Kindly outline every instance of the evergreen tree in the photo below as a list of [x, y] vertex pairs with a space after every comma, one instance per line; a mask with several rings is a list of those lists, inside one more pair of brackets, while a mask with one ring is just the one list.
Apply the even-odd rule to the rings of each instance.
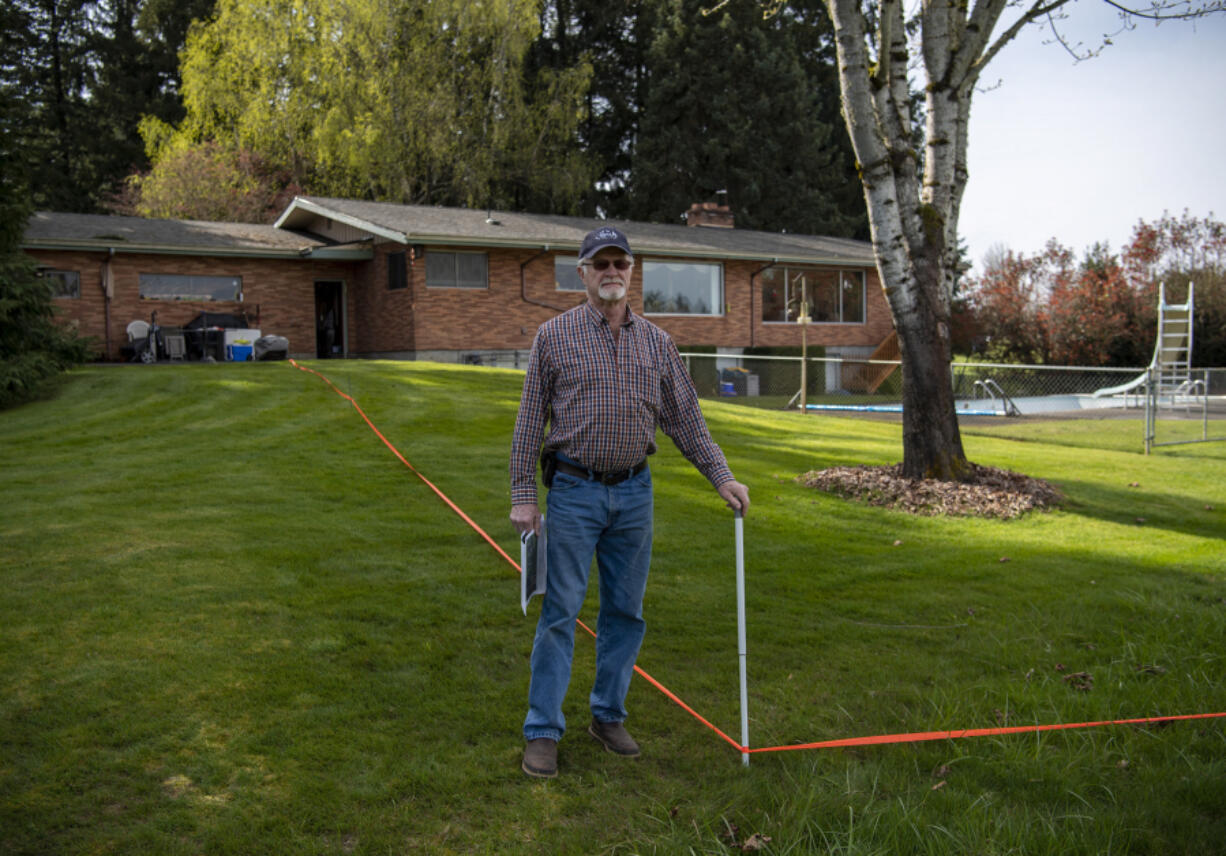
[[[837, 54], [832, 27], [824, 0], [792, 0], [775, 11], [785, 24], [796, 48], [798, 60], [805, 74], [809, 94], [814, 100], [816, 121], [832, 128], [828, 143], [830, 158], [837, 168], [837, 174], [830, 176], [823, 189], [840, 212], [854, 220], [856, 227], [851, 237], [868, 241], [870, 237], [863, 190], [857, 171], [854, 151], [842, 114], [841, 95], [837, 66]], [[917, 146], [922, 147], [922, 123], [916, 122]], [[970, 265], [963, 259], [961, 270], [965, 271]], [[917, 92], [915, 101], [922, 100]]]
[[0, 409], [30, 400], [48, 393], [63, 370], [87, 357], [86, 342], [55, 323], [50, 285], [38, 276], [35, 261], [20, 248], [20, 241], [30, 214], [29, 194], [23, 180], [24, 165], [14, 154], [15, 130], [18, 125], [13, 101], [0, 101]]
[[182, 102], [179, 54], [185, 45], [190, 27], [197, 22], [205, 23], [212, 17], [217, 0], [142, 0], [137, 18], [137, 28], [149, 57], [149, 63], [158, 79], [158, 90], [160, 97], [152, 109], [146, 111], [167, 122], [176, 123], [182, 119], [185, 112]]
[[14, 156], [22, 165], [22, 174], [28, 176], [33, 202], [37, 207], [68, 211], [92, 210], [98, 177], [88, 156], [93, 135], [89, 97], [94, 88], [95, 64], [92, 57], [92, 27], [90, 16], [96, 4], [82, 0], [49, 0], [45, 2], [14, 1], [5, 5], [3, 84], [7, 96], [18, 100], [20, 107], [12, 118]]
[[13, 155], [24, 164], [34, 207], [63, 211], [97, 211], [128, 173], [148, 165], [137, 125], [145, 114], [174, 122], [182, 113], [177, 81], [178, 55], [191, 16], [207, 14], [214, 0], [147, 0], [8, 0], [0, 9], [3, 20], [0, 48], [0, 89], [21, 106], [13, 115], [16, 148]]
[[630, 203], [627, 192], [632, 175], [634, 147], [649, 82], [647, 54], [658, 30], [658, 23], [668, 0], [546, 0], [540, 7], [541, 32], [528, 59], [529, 76], [551, 69], [555, 72], [587, 64], [592, 68], [591, 81], [585, 96], [585, 117], [578, 128], [577, 141], [580, 149], [594, 161], [597, 171], [595, 183], [585, 191], [580, 207], [586, 215], [628, 216]]
[[649, 89], [634, 151], [629, 211], [634, 218], [673, 223], [693, 202], [711, 200], [717, 190], [726, 190], [739, 227], [845, 236], [864, 234], [864, 200], [849, 200], [848, 185], [854, 174], [845, 155], [847, 137], [835, 123], [820, 118], [833, 102], [829, 90], [819, 87], [824, 70], [817, 32], [805, 32], [811, 51], [804, 59], [792, 32], [811, 30], [818, 25], [792, 13], [765, 18], [756, 0], [731, 0], [713, 14], [704, 15], [705, 0], [674, 0], [648, 53]]

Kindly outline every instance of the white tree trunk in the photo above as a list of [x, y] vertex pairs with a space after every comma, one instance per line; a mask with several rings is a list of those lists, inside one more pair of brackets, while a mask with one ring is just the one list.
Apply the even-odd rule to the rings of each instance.
[[867, 5], [874, 12], [875, 28], [870, 31], [863, 0], [825, 0], [835, 31], [843, 109], [863, 182], [878, 269], [899, 337], [903, 368], [903, 409], [904, 475], [949, 480], [966, 478], [971, 472], [962, 447], [954, 403], [950, 365], [950, 306], [957, 259], [957, 224], [962, 196], [967, 182], [967, 130], [973, 90], [984, 66], [1025, 24], [1068, 2], [1033, 3], [994, 42], [990, 39], [1009, 0], [980, 0], [972, 7], [959, 0], [925, 0], [920, 17], [920, 50], [925, 77], [926, 137], [922, 161], [912, 142], [913, 119], [908, 71], [912, 58], [902, 0], [882, 0]]

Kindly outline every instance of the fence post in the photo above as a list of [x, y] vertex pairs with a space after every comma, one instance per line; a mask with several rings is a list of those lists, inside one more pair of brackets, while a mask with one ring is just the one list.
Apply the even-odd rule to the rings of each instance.
[[1203, 371], [1202, 402], [1202, 441], [1208, 441], [1208, 408], [1209, 398], [1208, 393], [1209, 385], [1209, 371], [1206, 367]]
[[1144, 432], [1144, 447], [1146, 456], [1150, 454], [1154, 438], [1156, 400], [1155, 399], [1154, 369], [1152, 365], [1146, 370], [1145, 395]]

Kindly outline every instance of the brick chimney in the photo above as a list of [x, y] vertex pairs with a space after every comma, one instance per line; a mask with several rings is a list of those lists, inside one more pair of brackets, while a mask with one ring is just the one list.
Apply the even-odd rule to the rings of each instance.
[[730, 229], [734, 227], [734, 217], [728, 205], [712, 202], [699, 202], [691, 205], [685, 216], [688, 226], [698, 226]]

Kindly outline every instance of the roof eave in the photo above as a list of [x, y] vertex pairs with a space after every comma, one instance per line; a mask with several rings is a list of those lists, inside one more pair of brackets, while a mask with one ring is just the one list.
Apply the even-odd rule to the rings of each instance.
[[407, 236], [403, 233], [316, 203], [301, 197], [295, 197], [286, 209], [273, 224], [277, 228], [304, 228], [309, 224], [306, 219], [295, 217], [300, 212], [307, 212], [312, 215], [324, 217], [383, 238], [403, 244], [410, 243]]
[[[460, 247], [570, 251], [579, 252], [581, 240], [544, 241], [530, 238], [507, 238], [426, 232], [403, 232], [351, 215], [302, 197], [296, 197], [274, 224], [277, 228], [304, 228], [310, 224], [304, 219], [295, 219], [295, 213], [304, 212], [330, 219], [404, 245], [440, 245]], [[781, 255], [769, 252], [757, 253], [657, 246], [636, 242], [636, 255], [780, 263], [873, 266], [876, 261], [870, 256], [860, 257], [835, 255], [827, 253]], [[491, 229], [503, 228], [492, 224]]]
[[[265, 258], [301, 258], [309, 256], [320, 257], [317, 252], [328, 248], [306, 247], [300, 249], [290, 248], [259, 248], [224, 246], [194, 246], [134, 243], [122, 241], [57, 239], [24, 239], [21, 245], [26, 250], [96, 251], [135, 254], [180, 255], [196, 255]], [[329, 258], [371, 258], [371, 253], [359, 256], [323, 256]]]
[[[876, 261], [868, 257], [854, 257], [815, 253], [803, 255], [779, 255], [768, 253], [734, 252], [682, 247], [669, 247], [635, 242], [634, 256], [663, 256], [677, 258], [697, 258], [723, 260], [801, 264], [831, 264], [874, 265]], [[567, 251], [577, 253], [582, 245], [580, 241], [545, 241], [526, 239], [507, 239], [462, 237], [450, 235], [408, 233], [405, 237], [405, 243], [413, 244], [470, 247]]]

